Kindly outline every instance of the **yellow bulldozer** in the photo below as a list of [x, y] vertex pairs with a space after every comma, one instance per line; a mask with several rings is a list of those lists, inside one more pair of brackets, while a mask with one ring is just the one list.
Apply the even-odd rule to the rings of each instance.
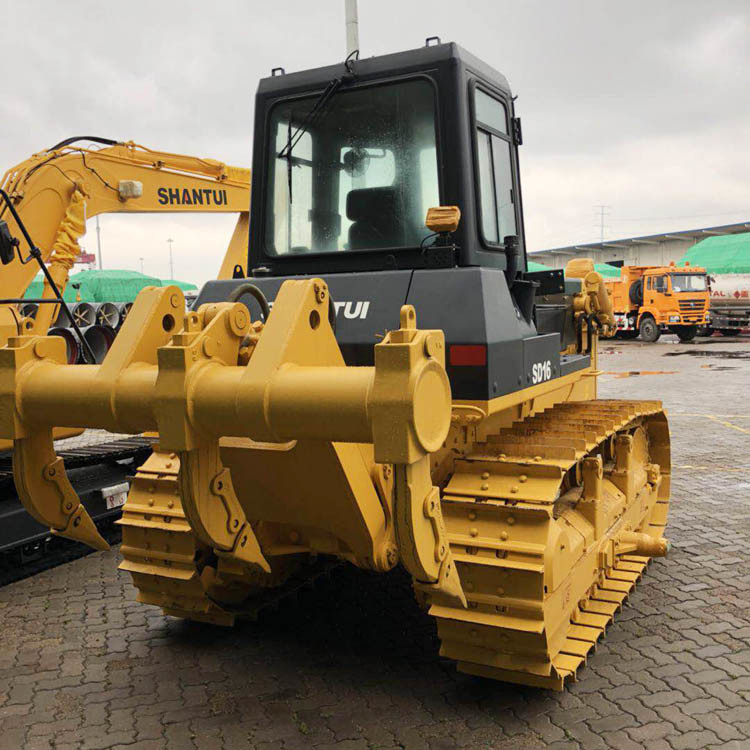
[[313, 570], [320, 560], [337, 560], [383, 574], [401, 564], [412, 577], [416, 598], [436, 620], [442, 654], [472, 675], [560, 690], [579, 670], [653, 557], [664, 555], [670, 480], [669, 430], [660, 402], [597, 400], [597, 340], [615, 322], [604, 282], [589, 260], [572, 262], [566, 272], [527, 273], [518, 156], [522, 128], [506, 78], [458, 46], [431, 41], [423, 48], [289, 74], [279, 69], [261, 81], [256, 95], [251, 214], [246, 278], [208, 282], [189, 312], [177, 287], [144, 289], [102, 365], [67, 366], [60, 341], [37, 335], [15, 335], [0, 352], [0, 436], [14, 440], [14, 479], [26, 509], [55, 533], [101, 548], [106, 546], [68, 481], [51, 436], [55, 426], [101, 428], [120, 433], [158, 432], [158, 444], [135, 476], [123, 511], [122, 568], [131, 574], [141, 602], [159, 606], [169, 615], [228, 626], [257, 609], [258, 599]]

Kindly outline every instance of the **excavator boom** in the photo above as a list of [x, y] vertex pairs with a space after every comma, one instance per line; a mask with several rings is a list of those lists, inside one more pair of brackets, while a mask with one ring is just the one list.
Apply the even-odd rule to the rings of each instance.
[[[81, 220], [81, 210], [71, 211], [81, 201], [84, 220], [103, 213], [205, 212], [210, 213], [236, 213], [240, 215], [222, 270], [229, 278], [234, 265], [244, 265], [246, 254], [250, 183], [250, 170], [227, 165], [219, 161], [153, 150], [132, 142], [101, 141], [96, 148], [79, 144], [72, 138], [47, 151], [40, 152], [5, 172], [0, 185], [10, 196], [18, 213], [39, 248], [45, 261], [52, 259], [57, 241], [64, 235], [68, 245], [76, 247], [78, 238], [86, 229]], [[17, 258], [3, 269], [0, 297], [5, 298], [21, 297], [38, 270], [35, 264], [24, 265]], [[0, 210], [0, 218], [6, 221], [13, 236], [20, 236], [20, 229], [4, 204]], [[65, 265], [73, 266], [69, 252], [65, 257]]]

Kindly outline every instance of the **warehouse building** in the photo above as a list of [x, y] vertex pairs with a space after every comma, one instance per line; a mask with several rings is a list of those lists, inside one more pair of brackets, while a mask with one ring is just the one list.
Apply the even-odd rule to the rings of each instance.
[[742, 233], [750, 231], [750, 221], [733, 224], [613, 240], [562, 247], [533, 252], [529, 253], [529, 258], [536, 262], [555, 268], [564, 268], [568, 261], [575, 257], [591, 257], [598, 263], [621, 262], [625, 265], [665, 265], [673, 261], [677, 261], [694, 245], [707, 237]]

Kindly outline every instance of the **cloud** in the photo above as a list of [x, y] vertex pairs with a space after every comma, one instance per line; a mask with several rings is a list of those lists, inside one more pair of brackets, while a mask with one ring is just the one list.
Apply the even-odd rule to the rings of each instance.
[[[626, 236], [720, 223], [749, 218], [750, 107], [747, 100], [747, 72], [750, 68], [750, 10], [745, 0], [664, 2], [641, 0], [618, 3], [583, 0], [548, 1], [466, 0], [459, 4], [445, 0], [360, 0], [360, 37], [363, 56], [419, 47], [430, 34], [457, 42], [507, 75], [516, 94], [526, 136], [521, 156], [528, 245], [535, 249], [597, 239], [592, 206], [602, 203], [610, 206], [608, 235]], [[0, 39], [8, 65], [0, 105], [4, 139], [0, 140], [0, 165], [9, 166], [67, 136], [80, 134], [132, 139], [152, 148], [214, 158], [249, 167], [252, 152], [253, 98], [258, 80], [277, 65], [292, 71], [339, 61], [344, 57], [343, 2], [290, 0], [278, 4], [232, 0], [210, 3], [194, 0], [130, 0], [126, 6], [89, 0], [71, 4], [6, 0]], [[166, 237], [173, 236], [178, 277], [202, 283], [215, 273], [231, 233], [230, 217], [104, 216], [105, 262], [137, 269], [142, 254], [163, 270], [168, 267]]]
[[[174, 278], [199, 283], [216, 277], [234, 229], [237, 219], [231, 215], [138, 215], [113, 214], [99, 216], [104, 268], [119, 268], [140, 271], [164, 279], [170, 278], [169, 246], [167, 240], [172, 237]], [[95, 220], [88, 220], [87, 232], [81, 243], [87, 253], [97, 253], [97, 240]]]

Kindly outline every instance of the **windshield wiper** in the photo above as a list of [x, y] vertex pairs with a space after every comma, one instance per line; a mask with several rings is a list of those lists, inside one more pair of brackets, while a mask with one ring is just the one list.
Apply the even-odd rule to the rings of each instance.
[[315, 103], [305, 119], [295, 131], [291, 134], [291, 117], [290, 119], [288, 140], [285, 146], [278, 154], [278, 158], [286, 159], [290, 159], [293, 149], [302, 137], [314, 123], [321, 119], [325, 106], [343, 83], [343, 78], [336, 78], [329, 82], [326, 88]]
[[293, 181], [292, 174], [293, 160], [292, 151], [302, 137], [314, 123], [321, 119], [325, 106], [341, 85], [342, 79], [338, 78], [332, 80], [318, 99], [300, 126], [292, 133], [292, 113], [290, 113], [287, 142], [283, 149], [277, 155], [279, 159], [285, 159], [287, 163], [288, 196], [289, 204], [293, 203], [292, 188]]
[[327, 105], [343, 83], [351, 80], [355, 77], [353, 71], [353, 61], [359, 57], [359, 50], [354, 50], [343, 63], [348, 74], [331, 80], [316, 101], [304, 120], [292, 134], [291, 127], [292, 122], [291, 112], [288, 128], [288, 137], [287, 142], [283, 149], [278, 153], [277, 158], [287, 159], [287, 172], [289, 192], [289, 203], [292, 204], [292, 151], [302, 137], [310, 128], [314, 124], [322, 118]]

